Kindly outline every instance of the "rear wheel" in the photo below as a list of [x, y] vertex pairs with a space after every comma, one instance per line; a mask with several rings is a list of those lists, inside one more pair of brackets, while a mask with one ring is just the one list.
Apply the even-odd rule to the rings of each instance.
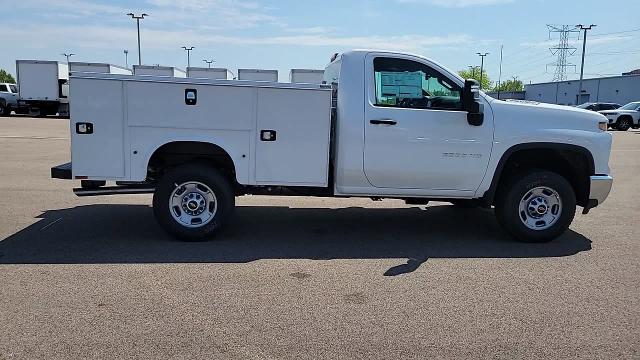
[[153, 197], [153, 204], [154, 214], [157, 220], [164, 229], [181, 240], [190, 241], [201, 240], [212, 235], [221, 227], [231, 214], [235, 206], [235, 199], [232, 187], [227, 179], [217, 170], [205, 165], [195, 164], [188, 164], [176, 168], [165, 174], [159, 182]]
[[520, 241], [527, 242], [548, 242], [558, 237], [566, 231], [574, 218], [576, 207], [576, 198], [572, 186], [564, 177], [552, 172], [540, 170], [536, 170], [523, 174], [514, 176], [499, 193], [496, 202], [495, 211], [498, 221], [504, 229]]
[[621, 131], [626, 131], [631, 127], [632, 123], [632, 121], [627, 117], [621, 117], [617, 122], [616, 128]]

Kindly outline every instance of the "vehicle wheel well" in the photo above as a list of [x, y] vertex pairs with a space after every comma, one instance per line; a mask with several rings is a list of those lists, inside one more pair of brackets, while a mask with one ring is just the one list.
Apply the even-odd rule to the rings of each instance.
[[631, 115], [625, 115], [627, 114], [623, 115], [622, 115], [617, 118], [616, 122], [618, 122], [624, 119], [626, 119], [632, 122], [633, 122], [633, 119]]
[[[506, 159], [501, 160], [502, 165], [500, 173], [496, 172], [496, 176], [499, 176], [495, 186], [491, 184], [495, 191], [507, 185], [507, 183], [512, 177], [529, 169], [536, 169], [547, 170], [559, 174], [569, 181], [575, 192], [577, 204], [584, 207], [588, 202], [590, 187], [590, 177], [594, 172], [594, 167], [592, 158], [586, 149], [576, 146], [569, 145], [566, 147], [544, 148], [527, 148], [514, 151], [510, 153]], [[494, 197], [492, 195], [491, 204], [493, 204]]]
[[194, 141], [177, 141], [165, 144], [157, 149], [150, 158], [147, 169], [147, 181], [156, 182], [167, 170], [177, 166], [192, 162], [206, 163], [215, 167], [231, 180], [234, 184], [236, 181], [236, 174], [234, 162], [229, 154], [224, 149], [217, 145], [211, 143]]

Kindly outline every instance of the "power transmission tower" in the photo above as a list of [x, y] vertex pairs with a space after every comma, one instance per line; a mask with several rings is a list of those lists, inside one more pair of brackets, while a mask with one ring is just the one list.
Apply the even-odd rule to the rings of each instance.
[[552, 34], [557, 33], [559, 34], [559, 41], [558, 45], [549, 49], [553, 55], [557, 55], [557, 61], [547, 65], [547, 69], [550, 66], [555, 67], [553, 81], [562, 81], [566, 80], [566, 67], [573, 67], [575, 72], [576, 66], [577, 65], [567, 62], [567, 57], [575, 54], [577, 48], [570, 45], [569, 40], [571, 34], [579, 32], [574, 25], [547, 25], [549, 32], [549, 39], [552, 39]]

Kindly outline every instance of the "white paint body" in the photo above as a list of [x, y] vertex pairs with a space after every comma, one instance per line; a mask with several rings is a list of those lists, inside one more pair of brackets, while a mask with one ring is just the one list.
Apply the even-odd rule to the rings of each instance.
[[633, 102], [635, 109], [620, 109], [600, 111], [601, 115], [602, 114], [609, 120], [609, 124], [614, 124], [618, 122], [621, 117], [630, 117], [632, 122], [632, 127], [637, 127], [640, 123], [640, 102]]
[[[54, 61], [16, 60], [16, 67], [17, 79], [20, 97], [21, 100], [42, 101], [56, 101], [67, 100], [60, 96], [59, 80], [68, 80], [68, 65]], [[65, 88], [62, 95], [66, 95], [66, 88]]]
[[[275, 82], [210, 80], [133, 76], [74, 74], [71, 80], [71, 96], [74, 102], [71, 115], [73, 176], [86, 176], [92, 180], [145, 181], [149, 160], [155, 150], [167, 143], [177, 141], [199, 141], [218, 145], [229, 154], [234, 163], [238, 183], [245, 185], [271, 185], [332, 187], [336, 196], [414, 197], [443, 198], [480, 198], [489, 188], [501, 157], [514, 145], [539, 142], [578, 145], [593, 155], [596, 174], [609, 174], [608, 161], [612, 135], [597, 129], [604, 116], [594, 112], [562, 106], [498, 101], [481, 93], [480, 100], [484, 107], [484, 123], [480, 126], [469, 125], [465, 111], [379, 107], [374, 105], [375, 91], [372, 60], [378, 56], [408, 59], [428, 65], [462, 87], [465, 81], [455, 73], [424, 57], [394, 52], [354, 51], [344, 54], [324, 71], [327, 83], [339, 81], [334, 137], [330, 138], [331, 110], [331, 91], [326, 86], [306, 84], [280, 84]], [[92, 135], [75, 134], [76, 122], [93, 122], [95, 131]], [[185, 105], [185, 89], [197, 89], [197, 106]], [[277, 142], [260, 141], [260, 130], [277, 130]], [[398, 126], [371, 125], [373, 119], [395, 119]], [[334, 166], [333, 183], [329, 183], [329, 167]], [[333, 160], [329, 161], [329, 150], [333, 148]]]
[[306, 83], [317, 84], [322, 83], [324, 74], [324, 70], [302, 69], [292, 69], [290, 73], [290, 83]]
[[202, 79], [221, 80], [230, 80], [234, 77], [232, 73], [227, 69], [223, 68], [214, 68], [192, 67], [187, 67], [187, 77], [190, 78]]
[[274, 82], [278, 82], [278, 70], [248, 69], [238, 69], [238, 80], [263, 81]]
[[133, 74], [138, 76], [142, 75], [147, 76], [153, 76], [168, 77], [183, 78], [187, 77], [186, 72], [183, 70], [173, 67], [161, 66], [139, 65], [133, 65]]

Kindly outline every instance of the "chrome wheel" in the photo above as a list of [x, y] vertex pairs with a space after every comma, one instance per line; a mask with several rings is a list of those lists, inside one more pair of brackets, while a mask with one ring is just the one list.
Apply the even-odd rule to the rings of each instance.
[[560, 197], [556, 191], [548, 187], [536, 187], [525, 194], [522, 198], [519, 205], [519, 216], [521, 221], [529, 228], [535, 230], [544, 230], [549, 228], [558, 221], [562, 212], [562, 202]]
[[215, 217], [217, 210], [217, 199], [213, 191], [205, 184], [198, 182], [187, 182], [176, 186], [171, 195], [169, 201], [169, 208], [172, 216], [180, 225], [191, 228], [195, 228], [203, 226], [207, 224]]

